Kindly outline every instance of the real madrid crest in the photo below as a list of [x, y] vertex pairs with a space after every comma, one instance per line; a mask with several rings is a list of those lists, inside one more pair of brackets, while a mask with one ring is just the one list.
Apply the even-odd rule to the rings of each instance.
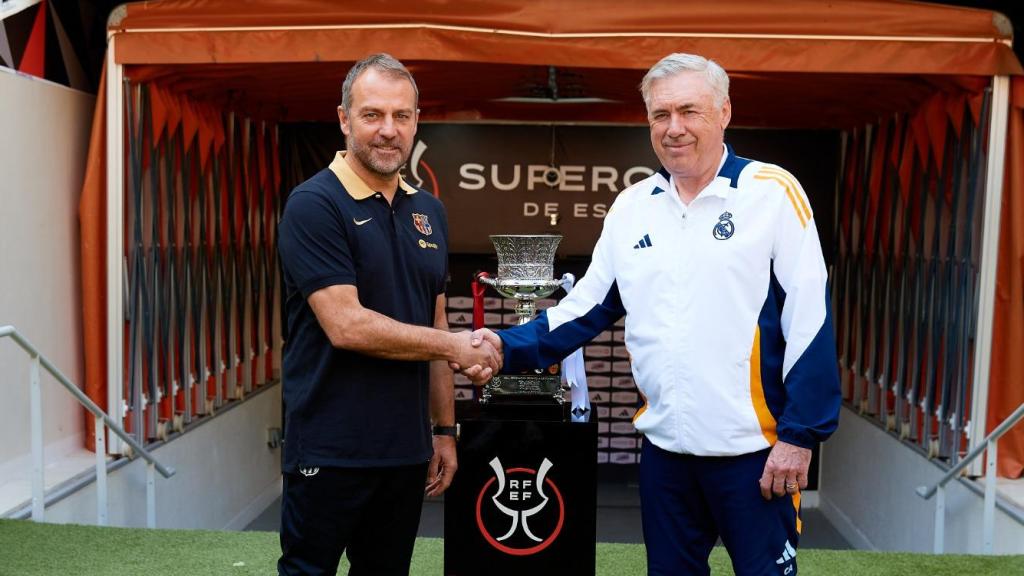
[[423, 235], [432, 235], [432, 229], [427, 215], [414, 213], [412, 215], [414, 227]]
[[718, 240], [726, 240], [733, 236], [735, 230], [735, 226], [731, 219], [732, 215], [730, 212], [726, 211], [719, 216], [719, 222], [714, 225], [713, 232], [714, 238]]

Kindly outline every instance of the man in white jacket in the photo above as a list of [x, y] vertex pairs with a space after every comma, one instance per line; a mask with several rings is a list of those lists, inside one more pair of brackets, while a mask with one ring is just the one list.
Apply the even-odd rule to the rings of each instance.
[[[720, 536], [739, 575], [796, 575], [796, 551], [800, 530], [800, 489], [806, 486], [812, 446], [826, 439], [837, 427], [840, 397], [836, 355], [826, 286], [827, 274], [809, 200], [794, 176], [778, 166], [741, 158], [723, 141], [731, 116], [727, 74], [719, 65], [700, 56], [672, 53], [649, 70], [641, 86], [650, 124], [652, 144], [663, 169], [620, 193], [608, 214], [587, 274], [566, 298], [530, 323], [499, 332], [478, 331], [475, 336], [502, 349], [505, 373], [553, 364], [626, 315], [626, 344], [631, 354], [633, 375], [644, 402], [633, 423], [644, 436], [640, 467], [641, 502], [649, 575], [709, 574], [708, 555]], [[485, 378], [472, 366], [464, 371], [476, 381]]]

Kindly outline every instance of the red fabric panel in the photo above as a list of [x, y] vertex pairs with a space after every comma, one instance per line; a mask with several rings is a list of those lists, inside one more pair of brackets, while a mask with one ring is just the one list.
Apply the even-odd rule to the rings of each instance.
[[[1011, 97], [1002, 203], [993, 333], [993, 341], [986, 432], [990, 432], [1024, 402], [1024, 331], [1024, 78], [1013, 78], [1011, 84]], [[1024, 425], [1017, 425], [1000, 440], [998, 448], [998, 474], [1013, 479], [1024, 475]]]
[[941, 93], [937, 93], [926, 103], [924, 111], [924, 118], [930, 143], [930, 148], [933, 153], [933, 166], [938, 167], [943, 166], [948, 123], [946, 110], [947, 102], [946, 96]]
[[259, 177], [259, 186], [264, 189], [269, 185], [269, 180], [268, 163], [266, 153], [266, 138], [267, 124], [264, 122], [254, 122], [253, 126], [257, 133], [256, 143], [257, 147], [255, 158], [258, 163]]
[[[150, 112], [152, 120], [152, 144], [157, 146], [164, 136], [164, 130], [167, 124], [168, 114], [168, 107], [166, 103], [166, 93], [159, 85], [151, 84], [148, 88]], [[143, 150], [148, 154], [148, 149]]]
[[154, 126], [153, 119], [151, 97], [139, 96], [143, 93], [139, 84], [132, 85], [130, 93], [132, 98], [136, 98], [140, 104], [136, 106], [135, 111], [138, 118], [138, 125], [141, 130], [141, 167], [144, 174], [149, 168], [151, 159], [150, 152], [154, 147], [154, 134], [153, 130]]
[[912, 179], [914, 168], [914, 161], [913, 157], [914, 153], [915, 142], [913, 126], [915, 120], [915, 116], [908, 116], [906, 120], [907, 124], [899, 166], [899, 171], [900, 191], [903, 197], [903, 204], [908, 206], [908, 202], [911, 192]]
[[881, 193], [878, 206], [880, 210], [877, 222], [879, 249], [879, 256], [889, 259], [893, 258], [893, 251], [890, 245], [890, 224], [894, 216], [892, 206], [892, 195], [898, 194], [898, 190], [894, 189], [891, 175], [895, 165], [891, 160], [893, 150], [897, 150], [899, 146], [899, 123], [896, 118], [892, 118], [887, 121], [882, 121], [883, 126], [889, 133], [888, 149], [883, 149], [879, 162], [882, 166], [880, 170], [880, 185]]
[[925, 176], [920, 162], [916, 162], [916, 164], [910, 178], [908, 190], [909, 203], [908, 205], [909, 209], [908, 218], [909, 232], [913, 235], [914, 243], [919, 254], [923, 252], [924, 248], [918, 245], [918, 240], [921, 236], [921, 228], [925, 225], [924, 220], [926, 211], [926, 207], [922, 200], [920, 191], [924, 181]]
[[176, 132], [181, 124], [182, 118], [182, 112], [179, 98], [172, 92], [168, 90], [164, 90], [164, 102], [167, 112], [167, 123], [168, 133], [172, 134]]
[[[82, 296], [82, 328], [85, 394], [102, 409], [107, 410], [106, 380], [107, 374], [106, 262], [106, 113], [106, 91], [107, 71], [104, 63], [96, 100], [89, 149], [79, 207]], [[92, 450], [95, 446], [95, 431], [94, 420], [89, 412], [83, 408], [86, 448]]]
[[194, 104], [191, 100], [183, 96], [179, 95], [177, 98], [182, 115], [183, 136], [185, 141], [187, 151], [189, 151], [194, 144], [195, 137], [198, 132], [200, 119], [197, 116]]
[[984, 93], [979, 92], [970, 97], [968, 101], [974, 124], [977, 126], [980, 120], [981, 109], [984, 98]]
[[279, 149], [278, 130], [277, 126], [273, 126], [271, 131], [272, 143], [271, 147], [273, 156], [272, 161], [274, 194], [278, 193], [280, 188], [282, 179], [280, 161]]
[[[247, 178], [245, 171], [247, 164], [246, 153], [247, 147], [243, 139], [245, 137], [242, 120], [235, 115], [231, 134], [233, 147], [230, 151], [231, 157], [228, 162], [233, 175], [233, 185], [229, 193], [233, 194], [233, 214], [230, 215], [231, 221], [228, 225], [233, 226], [232, 230], [234, 235], [236, 252], [242, 253], [242, 234], [244, 225], [243, 196], [249, 194], [246, 188]], [[241, 258], [239, 258], [237, 266], [241, 271]], [[240, 349], [242, 345], [240, 337], [237, 343]]]
[[877, 131], [871, 154], [871, 171], [868, 184], [869, 198], [866, 217], [865, 244], [865, 254], [870, 258], [874, 253], [875, 245], [877, 241], [878, 217], [879, 200], [882, 187], [882, 177], [884, 172], [885, 154], [889, 128], [889, 124], [885, 122], [880, 122]]
[[901, 139], [905, 128], [906, 115], [902, 114], [897, 114], [893, 121], [894, 144], [890, 149], [890, 153], [889, 162], [892, 167], [897, 168], [900, 166], [901, 155], [903, 151], [902, 145], [903, 143]]
[[213, 131], [213, 138], [212, 143], [217, 153], [219, 153], [226, 142], [226, 136], [223, 118], [221, 112], [213, 105], [207, 105], [206, 109], [208, 116], [208, 122]]
[[199, 150], [201, 162], [204, 172], [209, 169], [210, 154], [214, 137], [216, 111], [209, 106], [198, 102], [195, 107], [198, 117]]
[[862, 140], [863, 134], [863, 129], [853, 129], [848, 142], [848, 147], [845, 168], [846, 172], [844, 189], [846, 194], [843, 200], [843, 210], [840, 224], [843, 228], [844, 237], [852, 238], [852, 227], [855, 216], [856, 206], [855, 200], [859, 186], [860, 167], [862, 162], [863, 144]]
[[45, 78], [46, 29], [47, 0], [42, 0], [38, 7], [36, 15], [18, 70], [23, 73], [38, 77]]
[[928, 166], [929, 149], [930, 143], [927, 124], [926, 107], [923, 107], [912, 116], [911, 123], [912, 137], [919, 160], [922, 167]]
[[962, 93], [948, 95], [946, 102], [946, 110], [958, 140], [962, 134], [963, 121], [965, 116], [965, 108], [967, 100], [967, 95]]

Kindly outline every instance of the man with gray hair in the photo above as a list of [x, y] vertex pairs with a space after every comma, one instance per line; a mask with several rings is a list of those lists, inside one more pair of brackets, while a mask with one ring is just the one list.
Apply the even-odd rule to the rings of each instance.
[[[499, 332], [476, 331], [474, 340], [502, 350], [506, 372], [546, 366], [558, 361], [626, 315], [625, 342], [631, 354], [633, 376], [644, 402], [633, 423], [644, 436], [640, 465], [640, 489], [649, 575], [709, 575], [708, 556], [719, 536], [728, 550], [736, 575], [795, 575], [800, 522], [800, 490], [806, 487], [812, 446], [826, 439], [837, 427], [840, 400], [837, 364], [826, 286], [827, 274], [810, 204], [796, 177], [778, 166], [742, 158], [723, 142], [731, 117], [728, 76], [719, 65], [698, 55], [671, 54], [652, 67], [641, 84], [654, 150], [663, 168], [620, 193], [607, 216], [587, 274], [567, 297], [530, 323]], [[477, 383], [490, 375], [472, 366], [463, 371]]]
[[343, 552], [348, 554], [351, 575], [408, 575], [424, 495], [440, 495], [448, 487], [457, 468], [452, 373], [445, 361], [478, 367], [485, 373], [500, 368], [500, 356], [492, 347], [470, 347], [470, 333], [448, 333], [444, 298], [447, 279], [447, 219], [441, 201], [404, 181], [398, 173], [410, 156], [418, 120], [416, 84], [405, 66], [388, 54], [375, 54], [353, 65], [344, 82], [342, 100], [337, 112], [348, 150], [338, 153], [331, 165], [294, 189], [287, 200], [277, 235], [286, 297], [287, 321], [283, 365], [285, 432], [279, 574], [335, 574]]

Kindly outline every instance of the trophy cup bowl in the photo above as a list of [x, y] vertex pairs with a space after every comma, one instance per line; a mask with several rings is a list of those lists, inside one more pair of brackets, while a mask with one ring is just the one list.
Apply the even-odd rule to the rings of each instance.
[[[525, 302], [531, 302], [550, 295], [560, 287], [559, 281], [553, 279], [546, 281], [521, 280], [493, 279], [488, 276], [480, 276], [480, 281], [493, 287], [503, 296]], [[533, 315], [525, 317], [525, 321], [520, 321], [521, 324], [529, 321]]]
[[[490, 238], [496, 249], [498, 260], [498, 273], [496, 279], [484, 274], [478, 274], [477, 281], [494, 287], [501, 295], [516, 300], [515, 309], [519, 325], [527, 323], [534, 317], [536, 310], [536, 300], [549, 296], [561, 286], [560, 280], [553, 279], [555, 253], [562, 235], [491, 235]], [[529, 374], [495, 376], [491, 381], [484, 385], [481, 402], [485, 404], [497, 399], [523, 401], [539, 397], [545, 401], [552, 399], [559, 404], [564, 403], [564, 392], [562, 388], [560, 375], [556, 369], [538, 369]]]

